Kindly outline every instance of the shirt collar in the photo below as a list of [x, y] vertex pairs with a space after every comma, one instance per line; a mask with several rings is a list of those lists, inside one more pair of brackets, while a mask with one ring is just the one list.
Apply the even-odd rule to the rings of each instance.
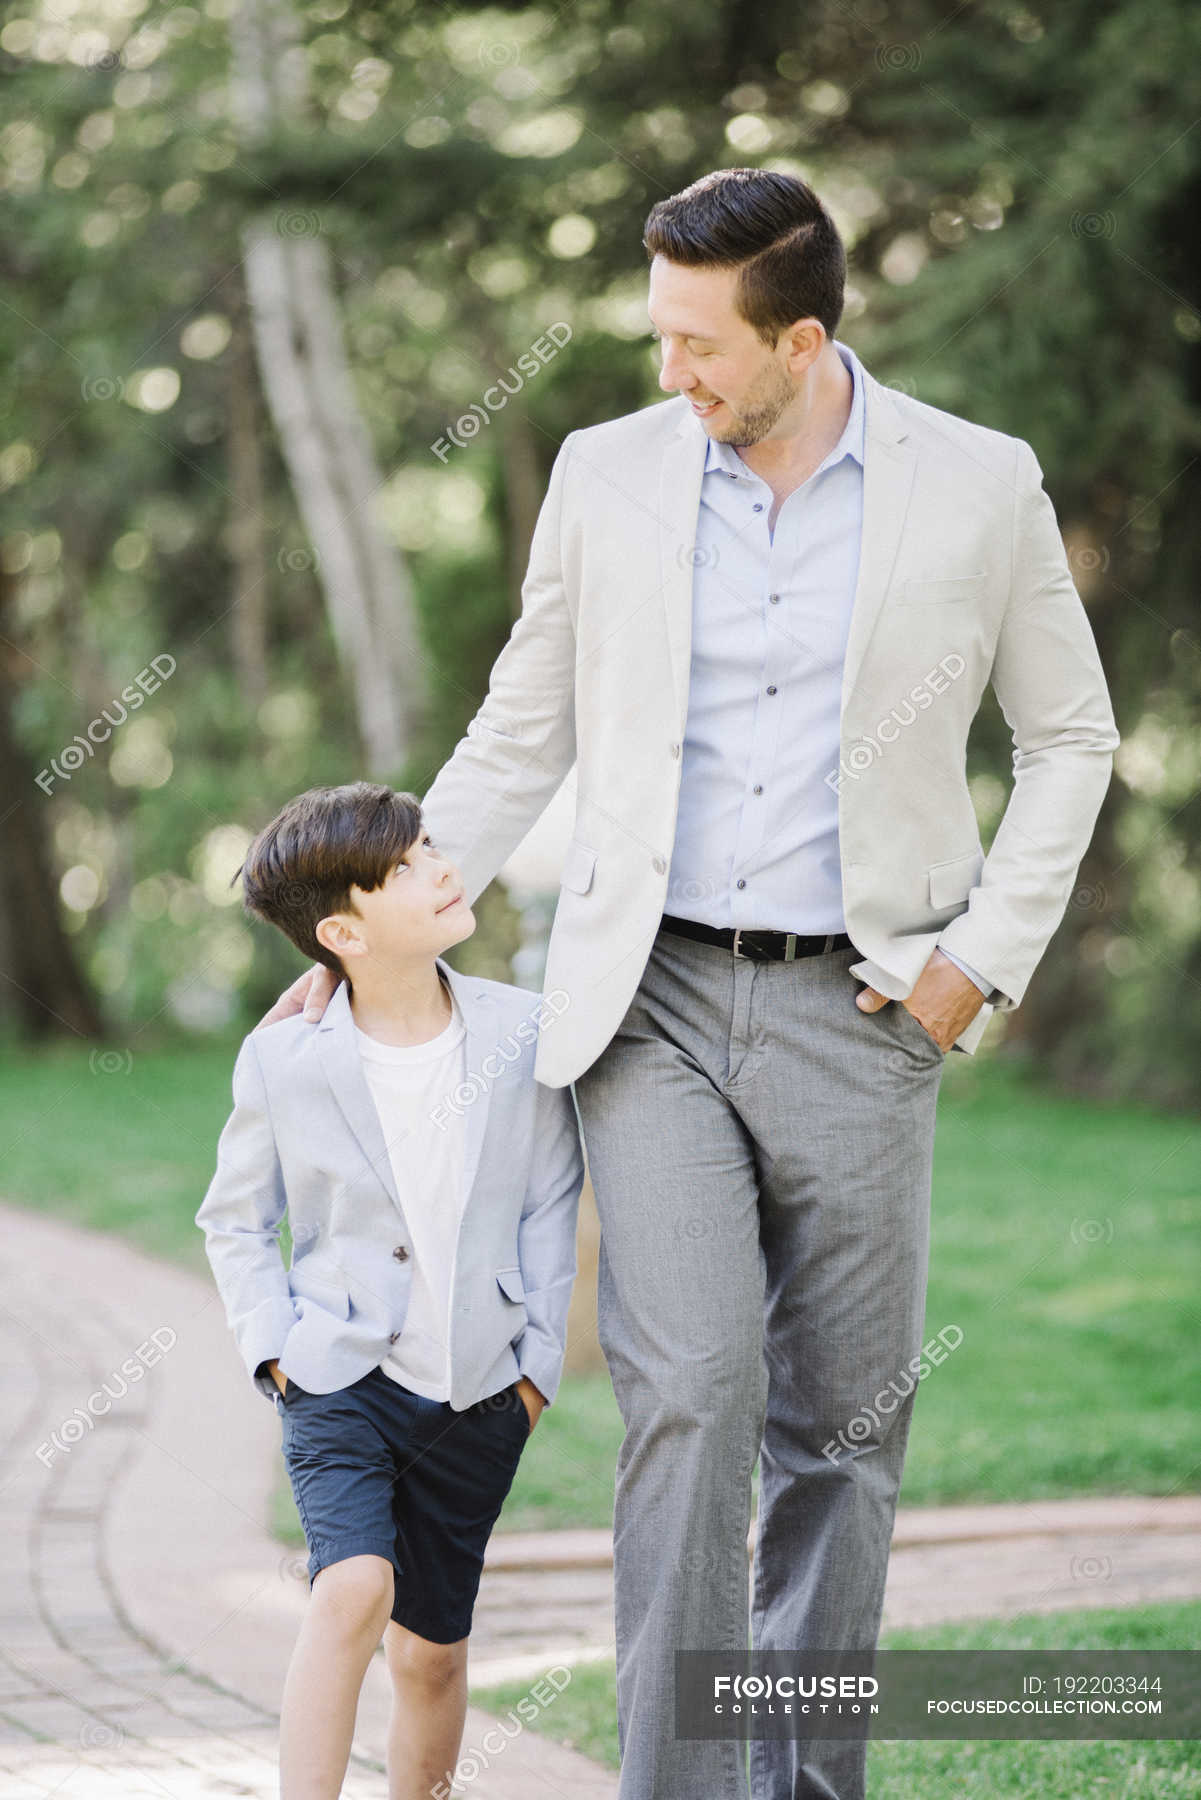
[[[862, 367], [854, 351], [836, 338], [834, 344], [842, 361], [852, 375], [853, 387], [852, 405], [846, 425], [837, 443], [824, 459], [815, 473], [832, 466], [844, 456], [851, 456], [862, 469], [864, 457], [865, 406]], [[708, 438], [704, 473], [717, 469], [745, 478], [758, 479], [739, 455], [734, 446]], [[704, 427], [693, 418], [698, 430]]]

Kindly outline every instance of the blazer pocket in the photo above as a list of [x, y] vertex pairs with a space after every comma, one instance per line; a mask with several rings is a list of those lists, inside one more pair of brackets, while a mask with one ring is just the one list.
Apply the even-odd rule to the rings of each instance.
[[936, 909], [943, 909], [966, 899], [971, 889], [975, 885], [984, 860], [983, 850], [976, 849], [930, 867], [928, 872], [930, 905]]
[[586, 894], [590, 888], [598, 853], [578, 839], [573, 839], [569, 844], [564, 860], [560, 881], [560, 885], [575, 893]]
[[350, 1311], [350, 1294], [345, 1286], [328, 1279], [311, 1274], [300, 1264], [289, 1270], [289, 1284], [293, 1293], [313, 1301], [323, 1309], [342, 1319], [348, 1318]]
[[939, 604], [967, 600], [975, 597], [982, 591], [987, 571], [981, 570], [957, 576], [931, 575], [919, 575], [908, 578], [901, 586], [899, 598], [901, 604]]
[[496, 1275], [497, 1282], [507, 1299], [520, 1303], [524, 1301], [525, 1291], [521, 1270], [518, 1266], [499, 1270]]

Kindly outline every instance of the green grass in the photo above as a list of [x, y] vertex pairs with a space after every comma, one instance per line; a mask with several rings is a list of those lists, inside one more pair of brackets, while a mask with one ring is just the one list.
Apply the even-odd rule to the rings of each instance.
[[[895, 1741], [868, 1745], [868, 1792], [872, 1800], [1060, 1800], [1177, 1800], [1201, 1795], [1201, 1745], [1191, 1740], [1054, 1742], [976, 1740], [947, 1742]], [[885, 1634], [883, 1649], [1097, 1649], [1104, 1648], [1173, 1649], [1201, 1647], [1201, 1601], [1125, 1610], [1082, 1611]], [[614, 1666], [612, 1660], [579, 1666], [563, 1691], [530, 1725], [615, 1770], [618, 1766]], [[470, 1692], [472, 1704], [503, 1717], [535, 1684], [530, 1680]]]
[[[902, 1495], [903, 1504], [1047, 1497], [1077, 1493], [1196, 1491], [1201, 1485], [1201, 1331], [1197, 1330], [1201, 1284], [1201, 1122], [1192, 1118], [1060, 1098], [994, 1059], [953, 1056], [945, 1072], [937, 1139], [928, 1334], [957, 1325], [965, 1341], [919, 1390]], [[177, 1259], [210, 1278], [194, 1216], [213, 1170], [216, 1139], [227, 1114], [236, 1035], [200, 1044], [159, 1039], [147, 1028], [114, 1053], [113, 1073], [86, 1048], [0, 1054], [0, 1144], [3, 1198], [126, 1236], [141, 1249]], [[613, 1474], [622, 1429], [605, 1373], [568, 1379], [529, 1442], [500, 1528], [611, 1524]]]

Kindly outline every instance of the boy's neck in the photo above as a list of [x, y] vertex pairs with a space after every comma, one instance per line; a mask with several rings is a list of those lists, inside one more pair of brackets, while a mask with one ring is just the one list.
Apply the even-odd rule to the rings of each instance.
[[435, 962], [382, 969], [361, 966], [370, 959], [363, 958], [356, 961], [349, 1006], [356, 1026], [373, 1039], [394, 1047], [412, 1047], [432, 1040], [446, 1029], [453, 1015], [450, 992]]

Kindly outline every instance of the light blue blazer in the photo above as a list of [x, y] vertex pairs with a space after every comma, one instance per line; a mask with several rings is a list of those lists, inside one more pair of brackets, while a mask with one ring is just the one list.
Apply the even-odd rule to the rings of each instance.
[[[342, 983], [316, 1025], [296, 1016], [256, 1030], [243, 1041], [233, 1075], [234, 1109], [219, 1139], [216, 1174], [195, 1217], [240, 1353], [257, 1388], [270, 1399], [280, 1390], [262, 1363], [272, 1359], [304, 1389], [324, 1394], [351, 1384], [381, 1362], [403, 1329], [412, 1278], [412, 1240], [376, 1106], [362, 1070], [346, 984]], [[466, 1029], [466, 1081], [446, 1098], [446, 1120], [463, 1128], [465, 1201], [451, 1299], [452, 1407], [460, 1411], [525, 1375], [553, 1401], [563, 1363], [568, 1304], [576, 1269], [576, 1217], [584, 1166], [572, 1090], [535, 1083], [533, 1069], [540, 1025], [555, 1029], [554, 1009], [530, 990], [458, 972], [436, 959], [460, 1006]], [[289, 1269], [282, 1261], [278, 1233], [286, 1210], [294, 1248]]]

